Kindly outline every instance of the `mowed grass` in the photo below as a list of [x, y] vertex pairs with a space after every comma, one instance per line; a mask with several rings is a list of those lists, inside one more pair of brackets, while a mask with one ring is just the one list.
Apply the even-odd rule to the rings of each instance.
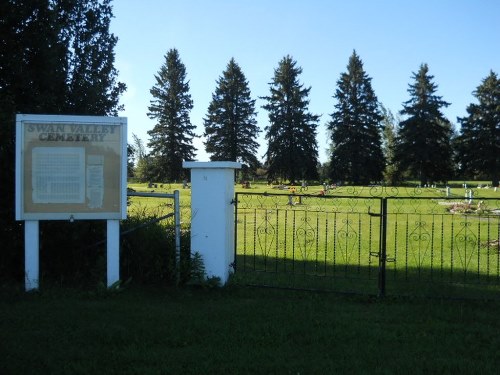
[[[298, 274], [306, 276], [321, 276], [316, 286], [362, 292], [371, 292], [377, 283], [368, 283], [368, 288], [357, 280], [377, 280], [378, 274], [381, 223], [380, 214], [381, 197], [389, 197], [387, 218], [386, 247], [388, 261], [386, 265], [388, 289], [391, 293], [445, 295], [499, 297], [500, 286], [500, 217], [494, 211], [500, 209], [500, 192], [489, 189], [476, 189], [471, 214], [449, 213], [449, 206], [465, 203], [464, 188], [453, 188], [448, 198], [443, 188], [413, 188], [351, 187], [347, 186], [331, 190], [325, 198], [312, 193], [302, 197], [293, 195], [291, 206], [287, 196], [270, 194], [266, 196], [241, 193], [238, 197], [237, 251], [239, 268], [248, 272], [256, 283], [276, 284], [269, 275]], [[285, 284], [298, 286], [297, 277], [275, 276], [274, 280]], [[330, 282], [341, 277], [356, 281], [346, 287], [346, 283]], [[484, 210], [480, 215], [476, 210], [478, 201]], [[470, 284], [481, 284], [480, 288], [463, 287]], [[311, 287], [312, 277], [303, 277]], [[453, 288], [441, 288], [447, 284]]]
[[364, 296], [348, 297], [332, 294], [230, 286], [212, 290], [193, 289], [134, 288], [115, 293], [96, 290], [89, 291], [45, 288], [38, 293], [25, 293], [18, 289], [3, 287], [0, 291], [0, 367], [3, 374], [311, 374], [497, 374], [500, 363], [500, 302], [411, 299], [377, 299]]
[[[173, 194], [176, 189], [180, 192], [181, 220], [184, 227], [190, 227], [191, 209], [191, 189], [183, 189], [183, 184], [157, 183], [152, 187], [148, 187], [148, 184], [142, 183], [129, 183], [128, 188], [136, 192], [147, 193], [162, 193]], [[148, 216], [161, 216], [173, 212], [173, 199], [169, 198], [143, 197], [129, 197], [128, 216], [137, 216], [141, 217]], [[173, 224], [173, 217], [166, 222], [172, 224]]]
[[[366, 187], [340, 186], [330, 191], [326, 194], [332, 196], [336, 195], [356, 197], [369, 197], [385, 195], [403, 197], [420, 196], [443, 197], [445, 187], [441, 186], [436, 188], [422, 188], [414, 186], [400, 187], [390, 187], [384, 188], [377, 186]], [[145, 183], [128, 183], [128, 187], [140, 192], [172, 193], [177, 189], [180, 193], [181, 206], [185, 215], [190, 215], [189, 209], [191, 200], [191, 188], [184, 189], [182, 183], [154, 183], [154, 187], [150, 187]], [[290, 194], [289, 185], [284, 189], [280, 189], [275, 185], [271, 185], [261, 182], [251, 183], [251, 188], [244, 188], [241, 184], [235, 183], [235, 193], [276, 193], [286, 195]], [[156, 210], [167, 204], [171, 203], [168, 199], [158, 198], [131, 197], [131, 206], [129, 209], [129, 215], [133, 215], [137, 208], [141, 209]], [[476, 189], [478, 185], [485, 186], [488, 182], [473, 182], [469, 181], [468, 186], [473, 187], [475, 197], [492, 198], [500, 198], [500, 189], [497, 191], [491, 188], [487, 189]], [[301, 191], [300, 186], [295, 186], [296, 193], [314, 196], [319, 196], [323, 186], [321, 185], [308, 186], [307, 190]], [[451, 196], [462, 201], [465, 197], [465, 189], [460, 187], [454, 187], [450, 189]], [[455, 186], [459, 185], [459, 182], [450, 181], [450, 185]]]
[[[44, 284], [39, 293], [25, 293], [21, 286], [0, 286], [0, 374], [293, 374], [478, 374], [497, 374], [500, 363], [500, 302], [487, 300], [461, 300], [388, 297], [382, 299], [360, 295], [350, 296], [328, 293], [245, 287], [231, 281], [227, 287], [216, 289], [141, 287], [134, 285], [118, 291], [61, 289]], [[171, 209], [164, 199], [144, 198], [137, 212]], [[190, 191], [179, 186], [182, 204], [188, 204]], [[270, 191], [264, 185], [251, 191]], [[145, 185], [137, 185], [136, 190], [148, 190]], [[159, 187], [160, 192], [172, 192]], [[130, 211], [136, 202], [134, 197]]]
[[[324, 186], [310, 186], [306, 191], [300, 192], [300, 187], [295, 187], [297, 195], [292, 198], [293, 205], [289, 205], [290, 189], [255, 183], [248, 189], [236, 183], [235, 190], [238, 194], [237, 241], [237, 269], [245, 272], [242, 278], [250, 282], [301, 287], [315, 287], [372, 293], [377, 293], [378, 261], [377, 253], [380, 247], [380, 218], [372, 215], [380, 212], [380, 197], [389, 196], [387, 238], [387, 274], [388, 292], [398, 294], [440, 294], [458, 296], [480, 296], [498, 298], [500, 274], [500, 223], [498, 215], [461, 215], [448, 212], [449, 204], [465, 202], [465, 188], [452, 187], [450, 197], [445, 198], [445, 187], [428, 188], [412, 187], [385, 188], [378, 186], [365, 187], [343, 186], [329, 190], [326, 199], [319, 195]], [[183, 223], [189, 226], [191, 189], [183, 189], [181, 184], [157, 184], [152, 189], [143, 184], [129, 185], [137, 191], [171, 192], [176, 189], [180, 191]], [[492, 210], [500, 208], [500, 191], [475, 187], [487, 184], [468, 182], [468, 186], [474, 186], [474, 203], [483, 199], [483, 206]], [[172, 209], [164, 206], [168, 200], [134, 197], [129, 210], [132, 214], [137, 208], [151, 210]], [[337, 282], [341, 278], [351, 279], [350, 285]], [[480, 288], [463, 287], [471, 284], [480, 284]], [[453, 285], [443, 289], [443, 284]], [[371, 280], [364, 284], [359, 280]], [[310, 278], [311, 274], [320, 278]]]

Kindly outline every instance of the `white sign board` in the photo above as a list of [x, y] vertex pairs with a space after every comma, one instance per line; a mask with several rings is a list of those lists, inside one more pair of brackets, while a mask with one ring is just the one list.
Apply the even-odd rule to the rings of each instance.
[[16, 220], [126, 219], [126, 165], [127, 161], [126, 118], [114, 117], [79, 116], [35, 115], [19, 114], [16, 119]]

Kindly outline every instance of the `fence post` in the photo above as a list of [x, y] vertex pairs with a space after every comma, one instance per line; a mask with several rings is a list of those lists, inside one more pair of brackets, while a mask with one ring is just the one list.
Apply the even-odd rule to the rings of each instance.
[[384, 297], [386, 292], [386, 269], [387, 251], [386, 247], [387, 231], [387, 198], [381, 198], [381, 224], [380, 245], [379, 264], [378, 285], [379, 293], [379, 297]]
[[234, 171], [241, 168], [241, 164], [236, 162], [221, 161], [217, 162], [183, 162], [183, 167], [191, 169], [191, 253], [197, 252], [202, 256], [207, 277], [218, 277], [224, 285], [228, 280], [231, 266], [234, 262], [234, 208], [233, 204], [234, 196]]
[[180, 200], [179, 191], [175, 189], [174, 194], [174, 210], [175, 232], [175, 246], [176, 268], [176, 282], [178, 286], [180, 279], [181, 256], [180, 253], [181, 249], [180, 240], [181, 233], [180, 210]]

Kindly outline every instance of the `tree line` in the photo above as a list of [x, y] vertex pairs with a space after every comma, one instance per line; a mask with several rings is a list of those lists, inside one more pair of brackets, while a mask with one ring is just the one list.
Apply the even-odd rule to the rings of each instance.
[[[122, 108], [118, 101], [127, 87], [118, 80], [114, 51], [118, 38], [109, 31], [112, 14], [111, 0], [5, 0], [0, 2], [0, 168], [1, 172], [0, 235], [2, 246], [0, 253], [0, 278], [7, 274], [22, 277], [23, 224], [14, 220], [15, 184], [15, 117], [16, 113], [116, 116]], [[418, 178], [423, 183], [444, 180], [455, 174], [464, 177], [490, 179], [495, 186], [498, 182], [500, 135], [500, 83], [497, 74], [491, 71], [472, 93], [478, 101], [467, 106], [467, 116], [458, 119], [460, 131], [456, 132], [440, 110], [449, 104], [436, 94], [437, 87], [427, 65], [422, 64], [409, 85], [409, 100], [403, 103], [403, 108], [396, 117], [379, 103], [359, 56], [354, 52], [339, 79], [333, 96], [332, 113], [327, 124], [330, 133], [331, 153], [325, 178], [359, 184], [385, 180], [392, 184], [406, 178]], [[212, 160], [242, 161], [250, 172], [259, 167], [257, 135], [263, 131], [267, 142], [264, 166], [269, 179], [293, 180], [318, 178], [318, 149], [316, 139], [319, 116], [309, 111], [309, 88], [300, 82], [301, 68], [291, 56], [286, 56], [279, 62], [269, 85], [269, 94], [260, 98], [264, 101], [263, 109], [268, 112], [268, 123], [262, 130], [256, 123], [256, 99], [252, 98], [245, 75], [235, 60], [231, 59], [218, 81], [204, 120], [205, 147]], [[148, 114], [157, 123], [149, 132], [148, 151], [136, 136], [128, 149], [130, 158], [135, 155], [136, 164], [130, 171], [148, 179], [179, 180], [182, 176], [181, 162], [195, 158], [193, 140], [196, 135], [188, 114], [193, 107], [186, 70], [177, 51], [173, 48], [165, 55], [165, 62], [155, 77]], [[61, 247], [57, 239], [65, 233], [60, 222], [52, 228], [52, 222], [41, 223], [42, 241], [53, 242], [58, 253], [46, 263], [47, 268], [81, 246], [81, 252], [87, 251], [81, 240]], [[106, 229], [96, 223], [85, 227], [87, 238], [94, 238]], [[50, 246], [43, 242], [41, 256], [42, 264]]]
[[[287, 55], [279, 62], [269, 85], [269, 95], [260, 97], [268, 114], [268, 124], [262, 129], [257, 125], [255, 99], [253, 99], [244, 73], [233, 57], [218, 80], [204, 119], [204, 146], [212, 161], [225, 160], [242, 162], [246, 171], [250, 173], [263, 168], [269, 180], [291, 181], [320, 179], [319, 170], [323, 170], [321, 178], [331, 181], [358, 185], [379, 182], [395, 184], [408, 179], [417, 179], [422, 185], [446, 181], [454, 177], [491, 180], [494, 186], [498, 186], [498, 175], [500, 143], [500, 80], [495, 72], [490, 71], [473, 93], [479, 103], [472, 103], [466, 108], [468, 116], [456, 119], [461, 126], [458, 132], [441, 111], [450, 104], [437, 94], [437, 86], [427, 64], [421, 64], [417, 72], [413, 72], [408, 88], [409, 99], [402, 103], [402, 108], [396, 116], [379, 102], [359, 55], [353, 50], [345, 70], [339, 77], [333, 96], [332, 112], [326, 126], [329, 132], [330, 150], [329, 161], [319, 169], [317, 139], [317, 128], [320, 116], [308, 111], [310, 88], [299, 81], [302, 69], [292, 57]], [[183, 177], [182, 160], [193, 160], [196, 151], [193, 144], [195, 126], [190, 122], [189, 113], [193, 106], [189, 90], [186, 69], [176, 49], [170, 49], [165, 56], [165, 62], [156, 76], [156, 83], [150, 91], [152, 98], [148, 116], [157, 123], [148, 133], [151, 138], [147, 144], [152, 150], [147, 155], [141, 140], [134, 136], [137, 164], [135, 176], [143, 180], [178, 180]], [[267, 149], [262, 166], [257, 156], [257, 136], [264, 130]]]

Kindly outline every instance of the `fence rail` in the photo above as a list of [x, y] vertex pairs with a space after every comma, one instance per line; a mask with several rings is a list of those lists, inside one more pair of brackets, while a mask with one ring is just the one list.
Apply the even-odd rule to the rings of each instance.
[[498, 297], [500, 290], [500, 199], [494, 198], [469, 199], [446, 196], [385, 196], [354, 194], [349, 195], [313, 195], [236, 193], [236, 227], [235, 254], [237, 275], [253, 282], [292, 287], [317, 287], [352, 292], [384, 294], [424, 294], [472, 297], [476, 295]]

